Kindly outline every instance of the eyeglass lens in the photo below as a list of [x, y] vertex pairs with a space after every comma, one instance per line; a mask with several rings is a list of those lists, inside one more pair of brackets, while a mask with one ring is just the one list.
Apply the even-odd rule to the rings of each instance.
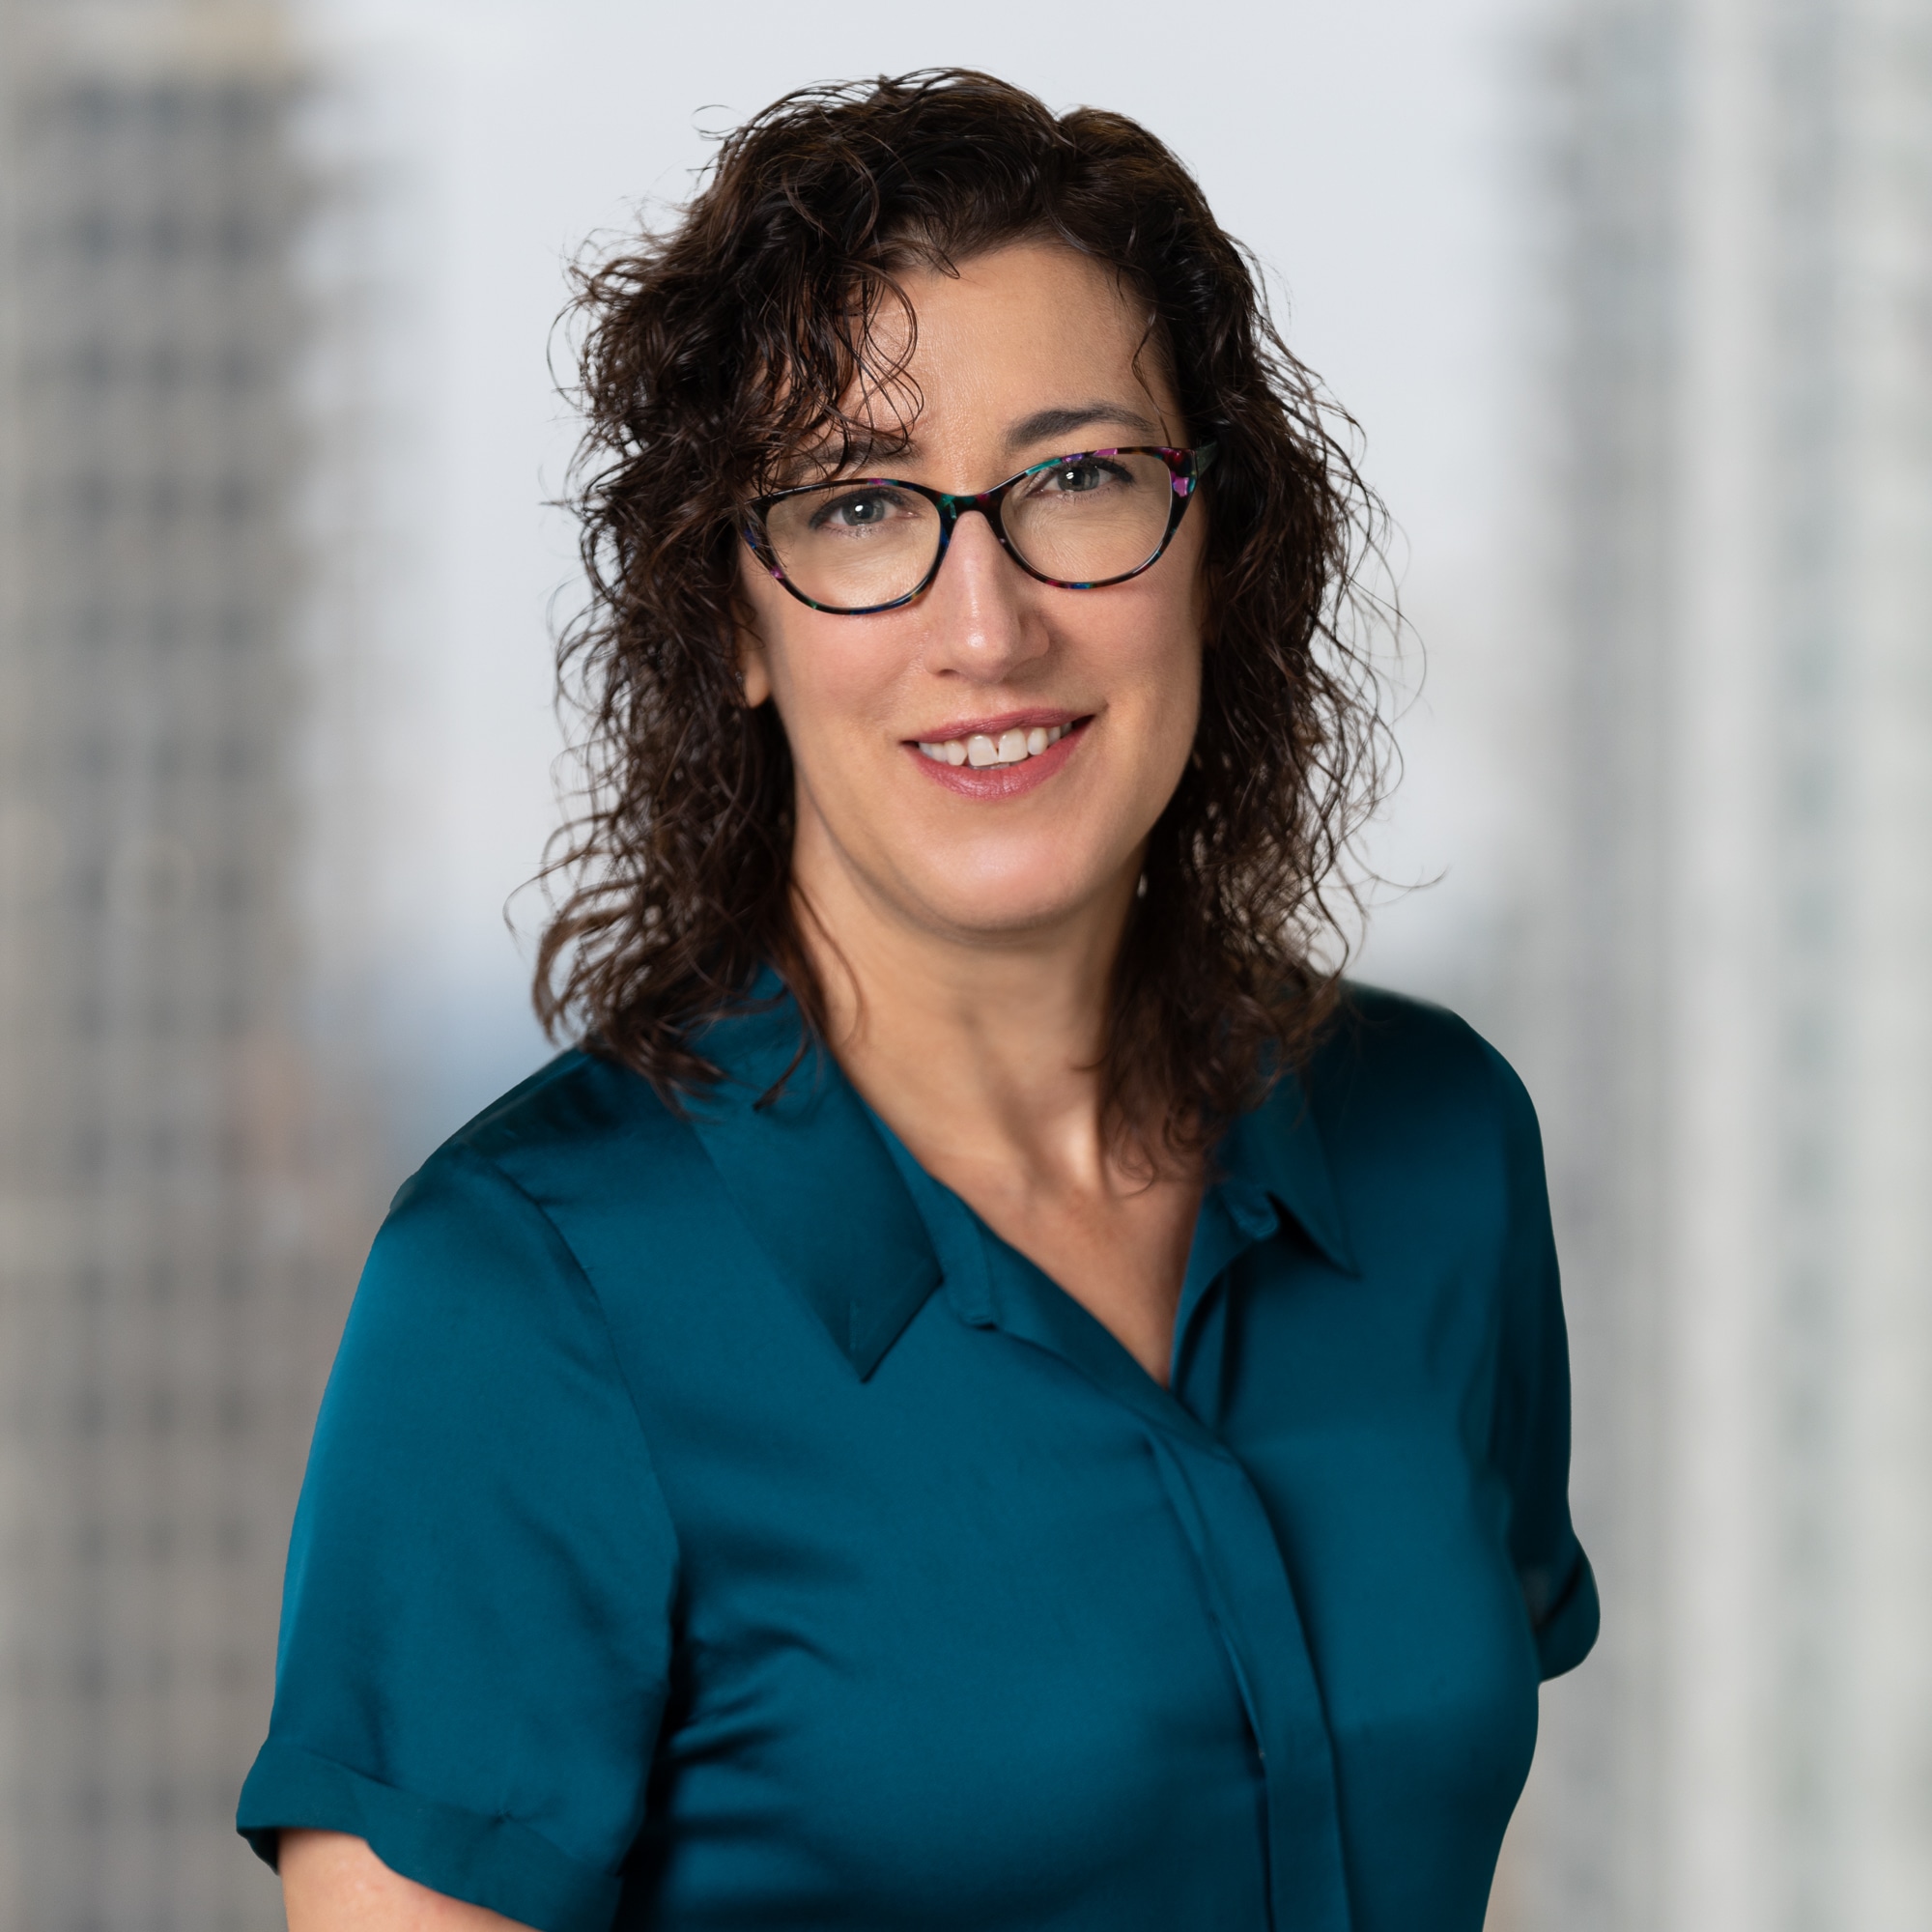
[[[1009, 543], [1030, 568], [1050, 579], [1075, 585], [1129, 575], [1151, 559], [1167, 532], [1174, 497], [1173, 474], [1161, 457], [1137, 451], [1069, 457], [1019, 479], [1003, 498], [1003, 524]], [[876, 481], [849, 481], [781, 497], [769, 507], [764, 527], [774, 557], [789, 583], [814, 603], [838, 609], [861, 609], [893, 603], [914, 591], [928, 575], [939, 553], [942, 526], [939, 507], [914, 491]]]

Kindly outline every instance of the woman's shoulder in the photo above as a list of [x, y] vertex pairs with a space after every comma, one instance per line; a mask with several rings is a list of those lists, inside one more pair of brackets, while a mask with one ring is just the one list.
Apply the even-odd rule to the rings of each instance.
[[587, 1050], [572, 1047], [484, 1108], [444, 1141], [413, 1176], [397, 1199], [431, 1190], [458, 1172], [489, 1170], [538, 1203], [561, 1201], [621, 1174], [624, 1193], [635, 1201], [676, 1200], [683, 1169], [697, 1151], [687, 1124], [641, 1075]]
[[443, 1142], [396, 1193], [378, 1237], [365, 1280], [398, 1273], [418, 1282], [432, 1275], [467, 1279], [471, 1287], [501, 1276], [533, 1288], [545, 1278], [583, 1276], [588, 1258], [601, 1242], [665, 1235], [711, 1199], [708, 1164], [687, 1124], [640, 1076], [593, 1053], [572, 1048], [496, 1100]]
[[1367, 1169], [1385, 1180], [1407, 1185], [1423, 1172], [1473, 1181], [1489, 1176], [1514, 1194], [1526, 1185], [1541, 1197], [1543, 1157], [1535, 1111], [1523, 1083], [1504, 1056], [1466, 1021], [1443, 1007], [1416, 997], [1350, 981], [1345, 985], [1337, 1015], [1299, 1073], [1299, 1086], [1331, 1165]]
[[1479, 1111], [1500, 1121], [1525, 1114], [1533, 1125], [1534, 1112], [1522, 1081], [1503, 1054], [1463, 1018], [1448, 1009], [1422, 998], [1350, 980], [1344, 983], [1339, 1009], [1301, 1074], [1315, 1107], [1344, 1105]]
[[492, 1102], [453, 1133], [431, 1159], [460, 1153], [519, 1168], [548, 1161], [572, 1162], [612, 1148], [674, 1143], [683, 1122], [644, 1078], [619, 1064], [580, 1046], [565, 1050]]

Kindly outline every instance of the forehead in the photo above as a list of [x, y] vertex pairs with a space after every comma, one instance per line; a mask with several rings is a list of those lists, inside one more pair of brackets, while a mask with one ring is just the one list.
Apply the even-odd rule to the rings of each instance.
[[879, 397], [901, 425], [924, 436], [962, 413], [1005, 417], [1048, 408], [1109, 402], [1172, 417], [1175, 400], [1152, 334], [1149, 305], [1113, 270], [1071, 248], [1052, 242], [1021, 242], [965, 259], [950, 270], [919, 268], [896, 277], [911, 306], [911, 321], [889, 303], [872, 333], [882, 360], [904, 363], [906, 382], [888, 385]]

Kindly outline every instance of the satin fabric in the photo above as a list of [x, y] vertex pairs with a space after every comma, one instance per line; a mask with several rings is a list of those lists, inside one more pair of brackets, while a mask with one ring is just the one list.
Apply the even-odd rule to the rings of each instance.
[[1596, 1634], [1596, 1590], [1567, 1515], [1568, 1363], [1540, 1151], [1531, 1105], [1502, 1059], [1447, 1013], [1360, 987], [1314, 1062], [1227, 1134], [1193, 1236], [1168, 1388], [1154, 1383], [1103, 1326], [916, 1164], [819, 1050], [768, 1097], [802, 1043], [798, 1012], [770, 980], [764, 1001], [708, 1034], [726, 1080], [684, 1119], [620, 1067], [568, 1053], [454, 1137], [401, 1192], [371, 1254], [322, 1409], [291, 1548], [274, 1714], [238, 1821], [265, 1859], [286, 1826], [355, 1832], [395, 1870], [545, 1932], [1093, 1928], [1097, 1932], [1480, 1932], [1496, 1852], [1534, 1748], [1538, 1681], [1578, 1662]]

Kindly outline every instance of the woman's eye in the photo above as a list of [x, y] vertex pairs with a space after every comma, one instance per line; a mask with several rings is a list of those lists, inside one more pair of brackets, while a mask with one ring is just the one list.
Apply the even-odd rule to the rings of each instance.
[[1060, 464], [1039, 476], [1032, 494], [1038, 496], [1067, 496], [1095, 494], [1126, 479], [1118, 466], [1094, 458]]
[[896, 499], [888, 492], [866, 492], [834, 499], [822, 507], [812, 521], [815, 526], [849, 529], [873, 527], [891, 521], [897, 509]]

